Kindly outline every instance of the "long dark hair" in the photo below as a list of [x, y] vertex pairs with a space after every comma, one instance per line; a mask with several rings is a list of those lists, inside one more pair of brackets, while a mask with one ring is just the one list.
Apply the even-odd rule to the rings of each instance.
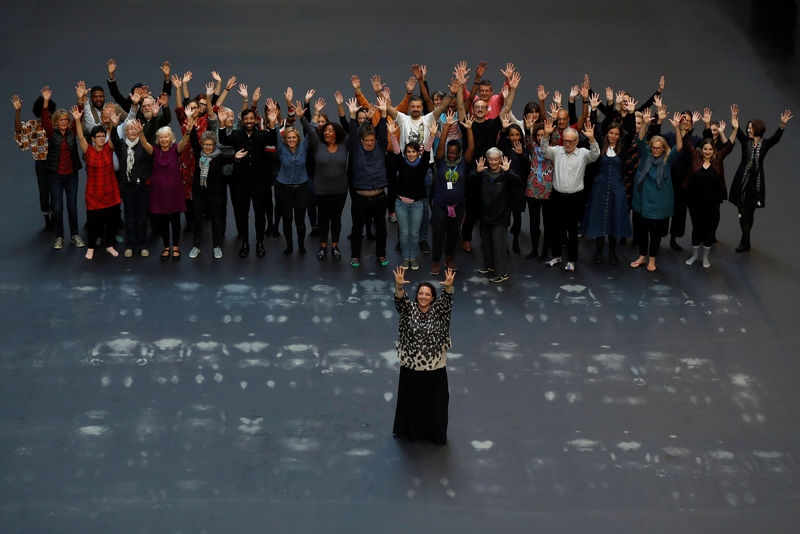
[[618, 129], [619, 135], [614, 150], [617, 155], [621, 155], [622, 149], [622, 130], [618, 122], [611, 122], [607, 128], [603, 140], [603, 144], [601, 150], [601, 155], [606, 154], [608, 149], [610, 145], [608, 138], [608, 132], [613, 129]]

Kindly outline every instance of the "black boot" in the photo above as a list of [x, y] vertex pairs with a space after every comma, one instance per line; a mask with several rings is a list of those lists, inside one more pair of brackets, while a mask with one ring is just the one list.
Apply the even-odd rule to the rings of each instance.
[[617, 240], [613, 237], [609, 235], [609, 264], [613, 265], [617, 265], [619, 262], [618, 258], [616, 254], [616, 248]]
[[54, 230], [54, 222], [52, 214], [45, 214], [44, 217], [45, 224], [43, 230], [45, 232], [53, 232]]
[[520, 250], [519, 239], [519, 234], [515, 234], [513, 238], [512, 245], [512, 251], [515, 253], [519, 253], [521, 249]]
[[293, 252], [293, 240], [291, 235], [291, 231], [287, 231], [289, 232], [284, 232], [284, 236], [286, 240], [286, 247], [283, 252], [283, 254], [288, 256], [289, 255]]
[[750, 236], [749, 232], [745, 233], [743, 232], [739, 245], [736, 247], [735, 252], [746, 252], [751, 249], [750, 242]]
[[241, 247], [239, 252], [239, 256], [243, 258], [248, 256], [250, 251], [250, 246], [248, 242], [244, 241]]
[[670, 241], [669, 244], [670, 248], [675, 251], [682, 251], [683, 249], [681, 245], [677, 243], [675, 235], [671, 235]]
[[604, 237], [596, 237], [595, 240], [596, 249], [596, 253], [592, 261], [596, 264], [602, 264], [604, 260], [603, 259], [603, 255]]
[[298, 244], [298, 250], [299, 254], [306, 254], [306, 249], [304, 245], [305, 237], [305, 228], [298, 228], [297, 232]]
[[263, 241], [257, 241], [256, 246], [256, 251], [257, 257], [261, 258], [265, 256], [266, 253]]

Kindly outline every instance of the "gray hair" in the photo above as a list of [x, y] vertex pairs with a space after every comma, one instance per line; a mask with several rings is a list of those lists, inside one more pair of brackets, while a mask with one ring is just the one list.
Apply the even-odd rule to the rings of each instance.
[[217, 137], [215, 133], [211, 131], [207, 130], [202, 135], [200, 141], [201, 143], [207, 140], [212, 140], [216, 145], [217, 141]]
[[569, 127], [564, 130], [563, 134], [563, 138], [567, 138], [566, 137], [568, 133], [573, 133], [577, 139], [579, 138], [579, 134], [577, 130], [571, 127]]
[[486, 157], [487, 159], [493, 156], [499, 157], [503, 157], [503, 152], [499, 149], [495, 147], [491, 147], [493, 148], [488, 149], [486, 153]]
[[172, 129], [168, 126], [163, 126], [156, 131], [156, 140], [162, 135], [168, 135], [171, 143], [174, 143], [176, 139]]

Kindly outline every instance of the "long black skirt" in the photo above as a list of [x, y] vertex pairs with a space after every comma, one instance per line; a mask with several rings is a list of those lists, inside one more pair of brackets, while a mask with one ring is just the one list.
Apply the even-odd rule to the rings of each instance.
[[430, 441], [438, 445], [444, 445], [447, 441], [449, 391], [446, 371], [445, 367], [431, 371], [417, 371], [401, 366], [399, 380], [397, 402], [393, 432], [395, 436], [406, 438], [412, 441], [419, 440]]

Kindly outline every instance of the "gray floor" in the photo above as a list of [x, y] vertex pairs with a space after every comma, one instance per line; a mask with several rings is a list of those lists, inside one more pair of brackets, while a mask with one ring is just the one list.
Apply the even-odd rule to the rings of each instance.
[[[40, 232], [32, 162], [11, 143], [12, 111], [8, 106], [0, 199], [3, 233], [0, 263], [0, 523], [4, 532], [410, 532], [656, 532], [796, 532], [800, 522], [798, 353], [798, 255], [793, 214], [799, 202], [795, 149], [800, 119], [795, 119], [767, 160], [768, 208], [757, 213], [752, 254], [733, 254], [738, 235], [735, 210], [725, 204], [711, 270], [683, 265], [686, 254], [662, 250], [657, 273], [589, 264], [589, 244], [582, 245], [579, 271], [568, 274], [513, 256], [511, 281], [498, 287], [473, 273], [475, 258], [460, 254], [449, 371], [451, 394], [449, 446], [398, 443], [390, 434], [398, 369], [390, 274], [368, 254], [358, 272], [344, 263], [280, 255], [279, 240], [268, 241], [268, 258], [239, 259], [230, 230], [224, 258], [162, 264], [156, 260], [99, 258], [89, 266], [74, 247], [52, 252], [49, 236]], [[45, 16], [32, 6], [15, 8], [1, 24], [5, 54], [0, 63], [7, 93], [21, 93], [26, 113], [42, 83], [49, 83], [59, 104], [72, 101], [75, 80], [102, 84], [107, 57], [116, 57], [122, 88], [141, 78], [155, 85], [161, 60], [169, 58], [176, 71], [194, 70], [193, 90], [199, 90], [212, 67], [275, 96], [290, 81], [298, 92], [312, 85], [328, 98], [337, 87], [349, 93], [348, 75], [380, 72], [398, 94], [412, 62], [428, 62], [432, 87], [442, 86], [454, 62], [488, 59], [492, 76], [509, 59], [524, 73], [515, 111], [534, 96], [537, 83], [563, 91], [588, 71], [595, 87], [623, 87], [642, 99], [654, 90], [661, 73], [668, 77], [664, 100], [672, 110], [710, 105], [725, 119], [729, 103], [738, 102], [744, 118], [763, 116], [771, 133], [784, 107], [800, 112], [797, 88], [796, 6], [780, 1], [764, 15], [762, 2], [672, 2], [659, 8], [624, 1], [611, 9], [587, 1], [570, 4], [558, 19], [529, 2], [512, 7], [513, 20], [480, 26], [498, 8], [459, 2], [447, 9], [448, 20], [421, 8], [369, 4], [194, 2], [189, 6], [140, 4], [128, 12], [93, 2], [51, 5]], [[729, 181], [739, 157], [738, 147], [728, 162]]]

